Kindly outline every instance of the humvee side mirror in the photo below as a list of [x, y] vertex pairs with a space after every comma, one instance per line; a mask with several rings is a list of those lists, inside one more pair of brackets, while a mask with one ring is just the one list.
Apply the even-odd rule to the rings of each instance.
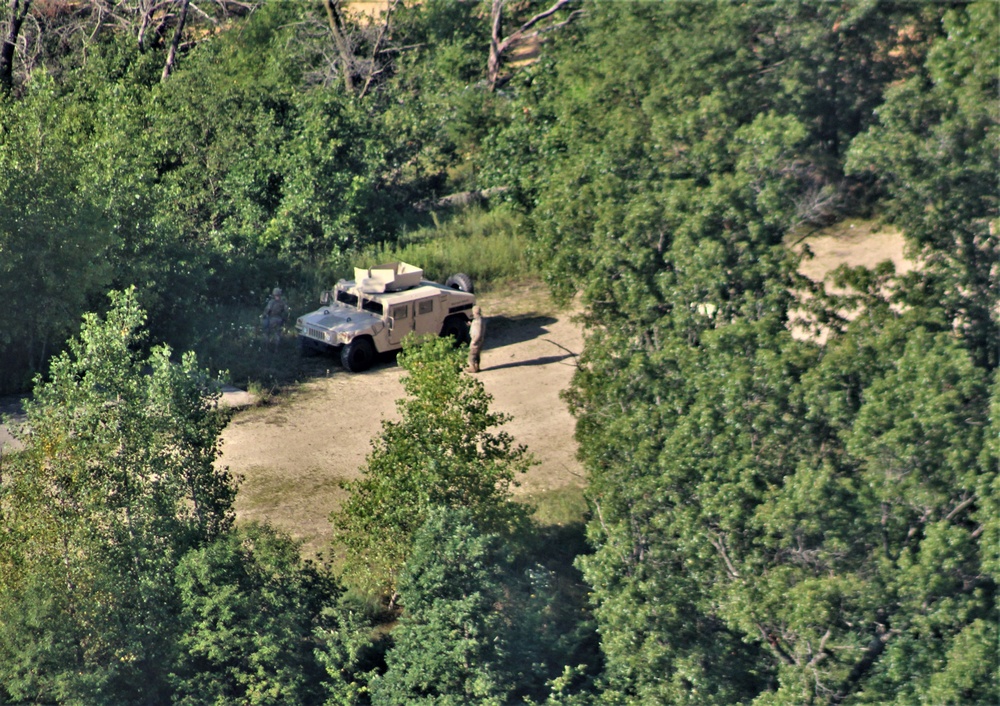
[[320, 303], [324, 305], [328, 304], [330, 302], [330, 298], [331, 292], [327, 290], [322, 292], [320, 299]]

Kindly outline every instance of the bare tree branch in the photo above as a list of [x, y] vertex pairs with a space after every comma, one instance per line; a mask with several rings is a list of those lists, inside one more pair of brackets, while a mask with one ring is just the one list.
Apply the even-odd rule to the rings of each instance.
[[729, 557], [727, 549], [723, 540], [721, 537], [711, 536], [709, 540], [713, 547], [715, 547], [717, 551], [726, 564], [728, 572], [731, 578], [738, 579], [740, 578], [740, 574], [735, 567]]
[[364, 85], [358, 97], [363, 97], [367, 92], [374, 77], [382, 73], [383, 69], [374, 69], [376, 58], [380, 52], [380, 46], [390, 26], [390, 16], [400, 0], [394, 0], [388, 5], [384, 16], [384, 20], [372, 48], [371, 57], [372, 70], [367, 73]]
[[491, 32], [490, 49], [487, 68], [490, 90], [496, 90], [500, 83], [500, 70], [505, 52], [515, 43], [567, 25], [580, 14], [580, 11], [573, 12], [566, 20], [538, 30], [530, 35], [525, 36], [528, 31], [569, 4], [573, 0], [557, 0], [546, 10], [535, 15], [524, 23], [515, 31], [505, 38], [501, 39], [503, 10], [506, 0], [492, 0], [491, 11]]
[[[557, 2], [547, 10], [535, 16], [526, 22], [516, 31], [501, 42], [498, 48], [501, 54], [513, 43], [524, 37], [526, 32], [540, 21], [549, 17], [571, 1], [572, 0], [557, 0]], [[543, 28], [530, 36], [537, 36], [537, 34], [547, 31], [555, 26], [549, 28]], [[558, 24], [560, 27], [568, 23], [563, 22]]]
[[958, 515], [973, 504], [976, 498], [974, 494], [960, 503], [944, 518], [948, 521], [953, 520]]
[[866, 651], [862, 657], [855, 665], [836, 693], [831, 696], [829, 702], [831, 706], [842, 703], [854, 690], [866, 673], [870, 670], [884, 650], [890, 638], [899, 632], [894, 630], [889, 630], [883, 625], [878, 625], [876, 631]]
[[771, 647], [780, 660], [785, 664], [790, 666], [797, 664], [796, 660], [786, 651], [779, 641], [776, 635], [771, 631], [767, 629], [761, 624], [757, 623], [756, 625], [762, 637]]
[[808, 666], [812, 667], [816, 666], [826, 658], [830, 653], [825, 646], [832, 635], [831, 629], [827, 629], [824, 635], [821, 637], [817, 652], [814, 655], [809, 662]]

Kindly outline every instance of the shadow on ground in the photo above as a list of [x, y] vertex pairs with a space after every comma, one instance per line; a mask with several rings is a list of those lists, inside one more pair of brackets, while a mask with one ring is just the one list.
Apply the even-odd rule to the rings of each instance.
[[533, 314], [526, 314], [509, 317], [501, 315], [487, 317], [486, 342], [487, 349], [516, 344], [535, 339], [549, 332], [545, 327], [557, 322], [556, 318], [549, 316]]
[[[482, 371], [523, 367], [538, 366], [562, 362], [572, 358], [572, 364], [575, 368], [576, 364], [577, 353], [567, 351], [561, 354], [541, 357], [533, 359], [483, 367]], [[555, 346], [562, 348], [559, 344], [549, 341]]]
[[0, 397], [0, 417], [10, 415], [16, 418], [24, 416], [24, 403], [27, 398], [27, 395], [13, 395], [11, 396]]

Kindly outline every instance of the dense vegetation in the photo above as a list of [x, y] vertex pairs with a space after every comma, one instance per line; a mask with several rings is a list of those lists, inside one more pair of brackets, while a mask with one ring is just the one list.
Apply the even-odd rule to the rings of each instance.
[[[0, 15], [0, 387], [21, 390], [36, 373], [25, 451], [0, 457], [0, 703], [468, 704], [994, 704], [999, 698], [997, 586], [1000, 563], [1000, 196], [1000, 7], [996, 3], [848, 2], [397, 2], [377, 21], [356, 21], [336, 2], [9, 2]], [[334, 569], [302, 561], [293, 542], [269, 527], [233, 523], [234, 480], [214, 465], [223, 418], [214, 408], [215, 383], [188, 348], [204, 346], [201, 321], [257, 305], [274, 281], [307, 294], [359, 256], [425, 247], [440, 232], [464, 252], [514, 253], [527, 234], [533, 263], [559, 297], [582, 301], [588, 334], [580, 368], [567, 394], [588, 479], [587, 549], [575, 561], [585, 598], [507, 489], [531, 459], [500, 431], [488, 397], [445, 345], [408, 346], [402, 421], [386, 425], [346, 506], [332, 518], [347, 558]], [[889, 265], [836, 272], [837, 296], [800, 277], [788, 238], [850, 215], [884, 219], [902, 230], [918, 267], [899, 277]], [[545, 39], [536, 62], [516, 64], [508, 53], [519, 30]], [[487, 209], [448, 220], [456, 192]], [[509, 276], [512, 266], [483, 262], [492, 277]]]

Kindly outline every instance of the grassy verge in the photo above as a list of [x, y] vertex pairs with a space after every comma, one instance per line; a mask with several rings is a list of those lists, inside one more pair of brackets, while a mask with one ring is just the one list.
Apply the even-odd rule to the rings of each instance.
[[587, 507], [583, 487], [568, 486], [527, 495], [525, 501], [536, 508], [532, 518], [541, 526], [561, 526], [581, 523], [586, 519]]
[[481, 291], [488, 291], [492, 285], [524, 277], [533, 273], [529, 257], [529, 247], [522, 218], [518, 215], [505, 210], [485, 211], [474, 209], [457, 216], [435, 228], [418, 230], [404, 237], [398, 245], [373, 249], [369, 254], [378, 261], [402, 260], [420, 265], [431, 280], [442, 281], [455, 272], [463, 272], [469, 275]]

